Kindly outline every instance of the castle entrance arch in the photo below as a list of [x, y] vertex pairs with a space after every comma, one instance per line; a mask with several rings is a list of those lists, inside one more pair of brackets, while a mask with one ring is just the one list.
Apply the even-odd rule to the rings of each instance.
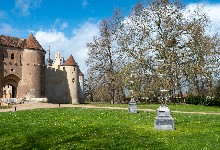
[[17, 90], [18, 84], [20, 80], [20, 78], [15, 75], [11, 74], [6, 76], [3, 78], [3, 98], [16, 98], [17, 96]]

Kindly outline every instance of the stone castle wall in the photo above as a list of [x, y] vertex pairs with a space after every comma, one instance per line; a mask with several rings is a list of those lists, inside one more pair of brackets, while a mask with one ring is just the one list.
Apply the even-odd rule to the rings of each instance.
[[66, 72], [67, 85], [68, 85], [67, 89], [65, 89], [69, 92], [68, 96], [69, 102], [73, 104], [77, 104], [80, 103], [79, 98], [79, 70], [78, 66], [60, 66], [60, 69]]
[[49, 67], [46, 69], [45, 88], [45, 94], [48, 99], [48, 102], [55, 103], [72, 103], [71, 93], [71, 89], [68, 83], [68, 76], [66, 71], [65, 70], [61, 70]]
[[20, 96], [25, 95], [25, 97], [32, 98], [37, 98], [35, 97], [41, 98], [39, 97], [44, 97], [45, 92], [44, 89], [44, 84], [43, 84], [45, 76], [44, 72], [45, 68], [44, 59], [44, 52], [40, 51], [25, 49], [23, 53], [23, 58], [24, 58], [22, 62], [23, 66], [22, 73], [22, 80], [19, 85], [20, 88], [18, 89], [21, 91], [17, 92], [21, 94], [22, 95]]
[[23, 55], [23, 50], [18, 48], [4, 47], [2, 47], [2, 58], [4, 55], [3, 65], [4, 63], [4, 77], [6, 77], [8, 75], [13, 74], [20, 78], [21, 80], [22, 76], [22, 65], [21, 63]]
[[4, 57], [3, 52], [3, 48], [5, 47], [0, 46], [0, 97], [3, 97], [3, 84], [4, 70], [4, 63], [3, 59]]
[[79, 102], [81, 103], [85, 103], [84, 98], [84, 77], [85, 76], [81, 75], [79, 77], [79, 88], [78, 86], [79, 92]]
[[45, 68], [45, 55], [44, 51], [41, 51], [29, 49], [25, 49], [0, 46], [1, 51], [1, 63], [0, 67], [2, 68], [0, 73], [1, 81], [0, 89], [2, 90], [4, 86], [9, 84], [12, 85], [17, 88], [16, 94], [15, 98], [25, 98], [40, 97], [44, 97], [45, 93], [44, 85], [45, 81], [45, 72], [44, 74]]
[[[52, 66], [46, 67], [45, 62], [45, 52], [36, 40], [34, 36], [31, 33], [27, 39], [23, 39], [5, 36], [0, 35], [0, 98], [3, 98], [3, 87], [7, 85], [13, 86], [9, 91], [10, 98], [14, 98], [30, 100], [38, 100], [38, 98], [43, 99], [47, 97], [49, 102], [54, 103], [69, 103], [73, 104], [84, 103], [84, 92], [83, 85], [84, 81], [83, 76], [79, 75], [80, 71], [78, 66], [72, 56], [73, 65], [68, 64], [63, 66], [61, 65], [63, 58], [61, 61], [60, 53], [56, 53], [55, 59]], [[5, 87], [4, 90], [8, 90]]]
[[[69, 103], [73, 104], [84, 103], [84, 99], [81, 99], [81, 102], [80, 99], [80, 92], [83, 93], [80, 89], [79, 74], [79, 68], [76, 64], [76, 66], [62, 66], [61, 63], [62, 60], [60, 56], [60, 53], [56, 53], [55, 56], [52, 66], [48, 67], [47, 67], [45, 75], [45, 82], [46, 94], [45, 94], [48, 99], [49, 102], [56, 103]], [[83, 83], [83, 81], [80, 82]]]

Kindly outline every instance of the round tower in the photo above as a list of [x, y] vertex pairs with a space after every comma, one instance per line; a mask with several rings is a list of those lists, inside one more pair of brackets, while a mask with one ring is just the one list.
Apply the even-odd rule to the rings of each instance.
[[80, 103], [85, 103], [84, 98], [84, 75], [81, 71], [80, 69], [79, 71], [79, 95]]
[[3, 54], [3, 50], [1, 46], [0, 48], [0, 98], [4, 97], [3, 96], [3, 83], [4, 69], [4, 63], [3, 59], [4, 55]]
[[79, 104], [80, 103], [79, 98], [79, 88], [78, 90], [79, 84], [79, 68], [72, 55], [69, 56], [69, 57], [62, 65], [63, 70], [65, 70], [67, 75], [67, 79], [68, 85], [67, 90], [66, 90], [68, 95], [68, 99], [69, 103], [75, 104]]
[[31, 33], [28, 38], [26, 40], [23, 53], [22, 64], [22, 81], [20, 87], [21, 91], [19, 91], [20, 95], [22, 95], [27, 98], [39, 98], [44, 96], [45, 92], [44, 79], [45, 81], [45, 52], [34, 36]]

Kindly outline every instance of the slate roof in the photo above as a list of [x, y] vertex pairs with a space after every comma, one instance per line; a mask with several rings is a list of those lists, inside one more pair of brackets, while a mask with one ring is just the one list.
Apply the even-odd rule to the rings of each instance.
[[78, 66], [72, 55], [70, 55], [68, 59], [61, 65], [63, 66]]
[[5, 46], [19, 48], [23, 48], [32, 49], [41, 50], [45, 51], [44, 50], [42, 47], [33, 35], [32, 33], [27, 37], [29, 38], [25, 39], [14, 37], [2, 35], [0, 35], [0, 45]]

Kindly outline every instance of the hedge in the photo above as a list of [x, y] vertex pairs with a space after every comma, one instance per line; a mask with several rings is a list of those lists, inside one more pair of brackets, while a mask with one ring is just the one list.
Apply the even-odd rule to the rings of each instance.
[[188, 96], [186, 99], [186, 103], [189, 104], [199, 105], [212, 106], [220, 106], [220, 98], [208, 98], [204, 96], [196, 96], [190, 95], [192, 96]]

